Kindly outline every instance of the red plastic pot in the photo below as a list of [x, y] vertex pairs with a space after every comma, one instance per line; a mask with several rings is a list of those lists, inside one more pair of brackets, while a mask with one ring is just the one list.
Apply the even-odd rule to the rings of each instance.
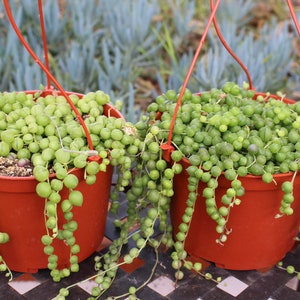
[[[21, 272], [29, 272], [33, 273], [38, 271], [38, 269], [47, 268], [48, 260], [48, 256], [44, 254], [41, 238], [46, 233], [44, 217], [44, 200], [37, 196], [35, 189], [37, 182], [33, 177], [14, 177], [10, 178], [0, 176], [0, 200], [1, 212], [0, 225], [1, 231], [9, 233], [10, 241], [0, 245], [0, 252], [11, 270]], [[105, 173], [100, 172], [97, 176], [97, 183], [91, 186], [87, 185], [83, 179], [83, 174], [84, 170], [78, 169], [72, 172], [81, 179], [78, 188], [84, 195], [84, 201], [82, 207], [73, 207], [74, 218], [78, 223], [78, 228], [74, 233], [77, 242], [80, 246], [79, 261], [81, 261], [88, 257], [95, 251], [102, 241], [104, 234], [108, 205], [112, 173], [112, 168], [108, 167]], [[61, 268], [69, 265], [70, 248], [61, 240], [55, 239], [52, 244], [59, 259], [58, 266]], [[58, 219], [62, 222], [64, 219], [62, 211], [58, 207]], [[68, 191], [64, 189], [61, 193], [62, 199], [66, 199]], [[58, 223], [60, 230], [63, 224]]]
[[[10, 177], [0, 176], [0, 205], [1, 209], [0, 226], [2, 232], [7, 232], [10, 237], [9, 242], [0, 245], [0, 253], [11, 270], [19, 272], [36, 272], [40, 269], [47, 268], [48, 260], [48, 256], [44, 254], [41, 238], [46, 232], [44, 216], [44, 211], [45, 201], [37, 195], [35, 190], [37, 183], [33, 176], [27, 177]], [[92, 255], [99, 246], [104, 236], [111, 184], [112, 179], [113, 167], [108, 165], [106, 172], [98, 172], [96, 184], [91, 185], [87, 185], [84, 180], [84, 169], [75, 169], [71, 172], [78, 177], [80, 183], [77, 188], [83, 193], [84, 199], [82, 207], [73, 207], [74, 220], [78, 222], [78, 228], [74, 233], [77, 243], [80, 247], [80, 251], [78, 255], [79, 262]], [[62, 268], [69, 265], [70, 250], [64, 241], [55, 239], [52, 244], [58, 257], [58, 267]], [[122, 115], [112, 106], [106, 105], [104, 110], [106, 115], [122, 118]], [[64, 222], [63, 214], [58, 204], [58, 218], [60, 222]], [[68, 190], [64, 188], [61, 192], [62, 199], [68, 198]], [[63, 224], [59, 223], [58, 225], [61, 230]]]
[[[240, 198], [242, 202], [239, 206], [234, 206], [231, 210], [227, 228], [232, 230], [223, 246], [215, 242], [221, 236], [215, 231], [216, 223], [208, 216], [206, 211], [205, 200], [202, 196], [202, 191], [207, 185], [200, 183], [198, 192], [199, 194], [196, 204], [190, 228], [185, 245], [185, 249], [192, 257], [201, 258], [214, 263], [219, 267], [237, 270], [264, 269], [274, 265], [285, 256], [287, 252], [293, 248], [300, 223], [300, 176], [298, 175], [295, 180], [294, 194], [296, 198], [293, 206], [294, 214], [290, 216], [286, 216], [279, 218], [275, 218], [275, 215], [279, 213], [279, 208], [283, 193], [280, 188], [281, 183], [292, 178], [292, 173], [274, 175], [277, 185], [271, 183], [269, 184], [263, 183], [260, 176], [253, 176], [249, 175], [240, 179], [245, 189], [245, 195]], [[172, 224], [176, 234], [186, 207], [185, 200], [188, 197], [187, 182], [188, 175], [185, 170], [183, 173], [175, 176], [174, 181], [174, 195], [171, 205], [171, 214]], [[220, 198], [230, 186], [230, 182], [223, 176], [218, 179], [219, 184], [216, 194], [217, 204], [220, 205]]]
[[[209, 217], [206, 211], [205, 199], [201, 196], [206, 184], [199, 182], [198, 196], [188, 235], [185, 244], [185, 249], [191, 256], [213, 262], [219, 267], [237, 270], [263, 269], [273, 266], [287, 254], [294, 246], [300, 223], [300, 175], [296, 176], [294, 183], [294, 192], [295, 200], [293, 204], [294, 214], [290, 216], [284, 216], [280, 218], [274, 218], [278, 214], [283, 194], [281, 190], [281, 185], [284, 181], [291, 180], [293, 173], [273, 175], [277, 185], [273, 183], [268, 184], [263, 182], [260, 176], [248, 175], [240, 178], [245, 189], [245, 193], [241, 198], [241, 204], [232, 208], [230, 212], [229, 220], [226, 227], [232, 230], [223, 246], [215, 241], [221, 236], [216, 231], [216, 222]], [[174, 176], [174, 196], [171, 203], [171, 219], [175, 236], [178, 231], [178, 227], [182, 221], [182, 216], [185, 211], [188, 194], [188, 175], [186, 170], [190, 163], [185, 158], [182, 162], [184, 172]], [[230, 186], [230, 182], [222, 175], [218, 179], [219, 184], [216, 193], [217, 206], [221, 207], [221, 198]], [[286, 102], [292, 103], [295, 101], [287, 99]]]

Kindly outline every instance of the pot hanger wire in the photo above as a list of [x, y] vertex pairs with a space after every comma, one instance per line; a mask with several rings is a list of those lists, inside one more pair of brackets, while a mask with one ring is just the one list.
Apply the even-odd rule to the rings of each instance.
[[195, 53], [191, 64], [187, 72], [185, 79], [181, 88], [180, 92], [175, 108], [174, 113], [172, 117], [167, 143], [162, 143], [161, 148], [163, 151], [163, 156], [166, 161], [170, 161], [171, 159], [171, 154], [174, 149], [173, 145], [172, 144], [172, 139], [173, 131], [177, 114], [180, 106], [181, 106], [183, 96], [192, 73], [203, 45], [207, 35], [210, 27], [215, 17], [216, 12], [220, 3], [220, 0], [217, 0], [215, 4], [212, 8], [212, 10], [209, 18], [202, 35]]
[[288, 7], [293, 21], [296, 28], [296, 30], [299, 36], [300, 36], [300, 28], [297, 16], [296, 15], [293, 5], [291, 0], [286, 0], [287, 2]]
[[[181, 105], [183, 96], [195, 65], [205, 40], [208, 33], [209, 28], [213, 22], [213, 24], [218, 37], [221, 42], [230, 55], [231, 55], [244, 71], [247, 77], [249, 85], [249, 89], [254, 89], [252, 79], [248, 70], [248, 69], [229, 46], [223, 36], [221, 32], [216, 18], [216, 14], [218, 7], [220, 3], [220, 0], [210, 0], [210, 10], [211, 10], [209, 19], [204, 30], [191, 64], [189, 68], [180, 92], [171, 121], [167, 142], [162, 144], [161, 148], [163, 151], [164, 160], [171, 161], [171, 154], [175, 147], [172, 144], [172, 137], [175, 124], [176, 118], [179, 108]], [[299, 36], [300, 36], [300, 28], [297, 17], [295, 13], [293, 5], [291, 0], [286, 0], [289, 8], [292, 19], [294, 23]]]
[[35, 61], [46, 75], [47, 79], [47, 86], [46, 91], [53, 91], [53, 88], [51, 86], [51, 81], [66, 99], [69, 104], [74, 112], [83, 129], [86, 136], [87, 140], [90, 150], [91, 155], [90, 159], [94, 160], [92, 157], [93, 155], [97, 161], [98, 159], [95, 155], [95, 150], [94, 149], [90, 135], [88, 129], [77, 108], [72, 101], [67, 93], [53, 75], [50, 71], [48, 57], [48, 53], [46, 36], [46, 32], [44, 22], [43, 11], [42, 6], [42, 0], [38, 0], [38, 4], [40, 19], [40, 23], [42, 35], [44, 54], [45, 64], [42, 62], [26, 41], [15, 22], [8, 0], [3, 0], [6, 12], [10, 22], [14, 30], [22, 44], [26, 49]]
[[[44, 52], [45, 66], [47, 70], [50, 70], [48, 55], [47, 39], [46, 34], [44, 18], [42, 1], [40, 0], [38, 0], [38, 4], [40, 23], [41, 31], [43, 47]], [[47, 89], [51, 89], [51, 80], [50, 76], [46, 73], [47, 85]]]
[[[227, 43], [220, 30], [216, 17], [214, 15], [213, 21], [214, 27], [218, 36], [219, 40], [220, 40], [224, 47], [227, 51], [240, 66], [242, 68], [246, 75], [248, 80], [249, 85], [249, 89], [253, 90], [254, 89], [252, 79], [248, 69], [234, 52]], [[213, 10], [215, 3], [214, 5], [214, 0], [210, 0], [210, 5], [211, 11]]]

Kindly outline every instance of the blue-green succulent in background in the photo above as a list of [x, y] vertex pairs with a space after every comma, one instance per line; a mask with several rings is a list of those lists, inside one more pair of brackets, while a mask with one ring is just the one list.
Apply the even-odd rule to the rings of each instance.
[[[248, 69], [253, 81], [253, 86], [259, 91], [267, 91], [274, 92], [286, 88], [289, 73], [293, 62], [293, 40], [294, 36], [289, 32], [289, 22], [282, 22], [278, 25], [275, 19], [270, 20], [270, 23], [266, 23], [261, 29], [257, 37], [257, 32], [251, 31], [248, 25], [251, 21], [251, 11], [254, 7], [256, 1], [245, 1], [239, 0], [239, 2], [227, 0], [221, 6], [220, 10], [217, 15], [217, 20], [223, 36], [230, 47], [233, 50]], [[234, 81], [241, 85], [243, 81], [247, 81], [246, 75], [242, 69], [223, 46], [212, 29], [206, 42], [210, 45], [205, 53], [201, 53], [194, 70], [188, 85], [189, 89], [195, 92], [208, 90], [212, 88], [221, 86], [228, 81]], [[159, 74], [159, 82], [163, 90], [172, 89], [178, 89], [182, 83], [186, 75], [188, 67], [191, 63], [194, 51], [184, 55], [177, 61], [172, 60], [172, 70], [174, 70], [168, 78], [168, 82], [163, 82], [163, 78]]]

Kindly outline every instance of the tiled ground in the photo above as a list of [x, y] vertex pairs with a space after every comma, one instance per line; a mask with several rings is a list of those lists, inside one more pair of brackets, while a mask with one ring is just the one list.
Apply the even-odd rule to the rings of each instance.
[[[243, 300], [300, 300], [300, 285], [295, 275], [290, 275], [285, 271], [275, 267], [262, 273], [257, 271], [232, 271], [221, 269], [207, 263], [206, 271], [211, 273], [216, 278], [220, 276], [223, 280], [219, 283], [204, 279], [191, 272], [186, 272], [183, 280], [175, 285], [169, 252], [162, 251], [159, 255], [160, 260], [155, 274], [152, 279], [137, 295], [141, 300], [161, 300], [165, 299], [176, 300], [210, 300], [215, 299], [230, 300], [234, 299]], [[74, 274], [58, 283], [54, 283], [50, 277], [48, 270], [41, 270], [37, 273], [31, 274], [26, 274], [13, 272], [14, 278], [10, 283], [2, 274], [0, 278], [0, 299], [16, 300], [20, 299], [37, 300], [51, 300], [56, 296], [60, 288], [82, 280], [94, 274], [93, 269], [93, 255], [80, 264], [80, 272]], [[129, 286], [133, 285], [137, 286], [145, 281], [150, 274], [155, 261], [155, 256], [151, 248], [146, 248], [139, 259], [129, 268], [120, 269], [117, 277], [109, 292], [99, 299], [105, 299], [110, 296], [117, 296], [127, 292]], [[75, 300], [87, 299], [94, 284], [92, 281], [87, 281], [71, 289], [68, 299]], [[300, 245], [297, 245], [294, 250], [287, 254], [284, 260], [285, 265], [291, 264], [300, 270]], [[107, 222], [107, 227], [104, 240], [98, 251], [104, 251], [107, 246], [117, 233], [112, 227], [112, 219], [109, 215]]]

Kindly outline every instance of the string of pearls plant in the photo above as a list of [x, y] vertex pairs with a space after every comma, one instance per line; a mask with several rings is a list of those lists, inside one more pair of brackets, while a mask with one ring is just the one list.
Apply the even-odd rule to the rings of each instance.
[[[73, 208], [82, 206], [84, 199], [83, 193], [76, 189], [80, 181], [73, 171], [77, 169], [84, 169], [84, 181], [89, 185], [97, 184], [96, 175], [100, 172], [105, 172], [109, 164], [118, 168], [122, 180], [118, 181], [117, 188], [121, 190], [130, 183], [126, 177], [132, 165], [131, 157], [128, 152], [135, 140], [134, 131], [128, 132], [133, 126], [122, 118], [117, 118], [109, 115], [104, 115], [104, 106], [110, 102], [109, 96], [102, 91], [90, 92], [81, 98], [75, 94], [70, 94], [70, 99], [77, 108], [89, 131], [94, 150], [90, 150], [82, 125], [64, 96], [60, 96], [55, 92], [44, 95], [42, 91], [34, 94], [22, 92], [0, 93], [0, 125], [1, 131], [0, 156], [16, 159], [24, 166], [28, 164], [33, 166], [32, 176], [39, 182], [36, 186], [36, 193], [45, 200], [44, 212], [45, 226], [45, 233], [41, 238], [45, 253], [48, 257], [48, 267], [54, 281], [59, 281], [63, 278], [69, 276], [71, 272], [79, 272], [78, 255], [81, 246], [76, 242], [74, 234], [78, 228], [78, 224], [72, 213]], [[59, 258], [55, 253], [55, 248], [52, 244], [55, 239], [63, 240], [68, 246], [70, 250], [70, 267], [59, 270], [57, 262]], [[62, 210], [64, 219], [59, 221], [64, 225], [59, 229], [58, 207]], [[60, 193], [64, 187], [68, 192], [68, 199], [62, 199]], [[1, 243], [9, 242], [9, 236], [5, 233], [1, 234]], [[102, 161], [90, 161], [88, 157], [98, 155]], [[8, 269], [2, 258], [0, 267], [4, 270]]]
[[[172, 249], [171, 257], [176, 280], [184, 278], [183, 268], [194, 271], [210, 280], [220, 281], [220, 278], [214, 279], [211, 274], [201, 272], [201, 263], [189, 261], [189, 256], [185, 249], [185, 242], [189, 229], [199, 192], [198, 187], [200, 181], [208, 186], [200, 191], [205, 200], [206, 212], [216, 224], [216, 231], [221, 236], [215, 241], [222, 246], [230, 236], [231, 229], [226, 227], [232, 207], [243, 204], [242, 197], [245, 192], [240, 178], [249, 174], [259, 176], [267, 184], [275, 181], [274, 174], [288, 172], [294, 173], [292, 179], [283, 183], [281, 187], [284, 195], [276, 217], [293, 214], [292, 204], [294, 200], [293, 189], [294, 178], [299, 169], [300, 146], [299, 139], [300, 117], [300, 106], [298, 102], [287, 104], [283, 96], [277, 100], [268, 94], [256, 96], [247, 86], [241, 87], [232, 82], [228, 82], [220, 89], [213, 89], [200, 95], [192, 94], [188, 89], [184, 93], [182, 104], [177, 114], [172, 140], [173, 149], [170, 163], [165, 160], [161, 146], [167, 141], [172, 118], [178, 98], [178, 93], [172, 89], [159, 96], [147, 109], [148, 114], [144, 116], [135, 125], [140, 142], [136, 141], [134, 154], [135, 160], [133, 166], [131, 187], [127, 190], [128, 212], [126, 223], [116, 218], [115, 225], [120, 228], [120, 237], [112, 243], [107, 253], [95, 259], [96, 274], [90, 279], [94, 278], [96, 285], [93, 290], [91, 299], [97, 299], [106, 292], [112, 284], [118, 269], [123, 264], [131, 264], [148, 244], [152, 247], [156, 257], [156, 261], [145, 283], [139, 287], [130, 286], [126, 294], [108, 297], [108, 299], [118, 299], [126, 296], [130, 299], [138, 299], [137, 293], [152, 277], [159, 259], [159, 249], [163, 246]], [[169, 220], [169, 211], [173, 194], [173, 178], [183, 171], [182, 159], [186, 159], [190, 166], [185, 170], [189, 173], [188, 184], [189, 195], [187, 199], [183, 199], [187, 205], [178, 230], [172, 229]], [[218, 186], [218, 178], [223, 174], [232, 184], [222, 197], [220, 206], [216, 204], [215, 192]], [[122, 250], [130, 239], [136, 244], [120, 259], [123, 254]], [[67, 295], [70, 287], [60, 290], [60, 296]], [[130, 228], [137, 223], [139, 228], [131, 234]], [[114, 207], [118, 207], [116, 197]], [[146, 208], [147, 214], [142, 213]]]
[[[167, 141], [179, 93], [171, 89], [159, 97], [148, 107], [147, 112], [135, 126], [121, 119], [103, 115], [103, 105], [109, 102], [109, 97], [101, 91], [87, 94], [80, 100], [74, 95], [71, 99], [79, 109], [89, 130], [96, 151], [102, 159], [100, 164], [88, 160], [88, 149], [82, 128], [63, 97], [54, 95], [43, 97], [21, 93], [6, 93], [1, 95], [0, 106], [3, 112], [0, 122], [1, 130], [0, 155], [5, 156], [15, 154], [18, 158], [27, 159], [34, 165], [34, 176], [39, 182], [36, 193], [45, 199], [45, 220], [47, 233], [41, 238], [49, 258], [49, 268], [55, 282], [79, 269], [76, 254], [81, 250], [74, 237], [77, 226], [72, 214], [72, 207], [82, 205], [83, 196], [75, 189], [79, 181], [69, 172], [73, 168], [85, 168], [85, 179], [88, 184], [94, 184], [96, 172], [105, 172], [107, 165], [111, 164], [117, 168], [119, 174], [117, 184], [111, 195], [111, 211], [117, 214], [119, 206], [118, 192], [126, 192], [128, 217], [125, 222], [116, 216], [115, 224], [120, 230], [120, 237], [113, 241], [105, 255], [95, 257], [95, 275], [85, 280], [95, 279], [95, 284], [90, 299], [97, 299], [110, 288], [121, 265], [132, 263], [149, 244], [153, 249], [156, 260], [147, 280], [140, 286], [130, 286], [126, 294], [108, 297], [115, 300], [126, 296], [130, 299], [137, 299], [137, 292], [151, 280], [159, 260], [159, 249], [163, 246], [172, 249], [171, 257], [176, 280], [184, 278], [183, 268], [195, 271], [206, 278], [214, 280], [210, 274], [202, 274], [200, 262], [191, 262], [185, 248], [185, 242], [199, 193], [198, 186], [200, 181], [208, 185], [200, 192], [205, 200], [206, 212], [216, 224], [216, 230], [220, 235], [216, 242], [223, 245], [229, 237], [231, 229], [226, 227], [232, 207], [243, 204], [242, 197], [245, 192], [240, 178], [249, 174], [260, 176], [265, 183], [274, 182], [274, 174], [288, 172], [295, 174], [291, 181], [284, 182], [281, 187], [284, 194], [277, 217], [293, 214], [293, 181], [299, 168], [300, 146], [299, 140], [300, 116], [300, 106], [298, 102], [288, 104], [282, 99], [275, 99], [270, 95], [254, 97], [256, 93], [229, 81], [220, 89], [216, 89], [197, 95], [185, 90], [181, 107], [177, 114], [172, 139], [173, 150], [170, 163], [164, 159], [164, 153], [161, 146]], [[169, 212], [172, 198], [174, 194], [173, 178], [183, 171], [182, 158], [188, 161], [188, 199], [182, 199], [188, 203], [176, 236], [169, 220]], [[54, 238], [64, 239], [70, 248], [70, 269], [58, 270], [52, 242]], [[218, 184], [218, 179], [221, 174], [232, 183], [222, 198], [221, 205], [217, 205], [215, 195]], [[65, 224], [63, 230], [58, 229], [56, 209], [59, 204], [64, 212]], [[57, 299], [65, 299], [75, 284], [60, 290]], [[63, 186], [70, 190], [69, 199], [60, 200], [59, 193]], [[124, 247], [130, 240], [135, 244], [124, 255]], [[52, 172], [56, 174], [56, 179], [48, 179]], [[137, 226], [137, 230], [131, 231], [132, 226]]]

